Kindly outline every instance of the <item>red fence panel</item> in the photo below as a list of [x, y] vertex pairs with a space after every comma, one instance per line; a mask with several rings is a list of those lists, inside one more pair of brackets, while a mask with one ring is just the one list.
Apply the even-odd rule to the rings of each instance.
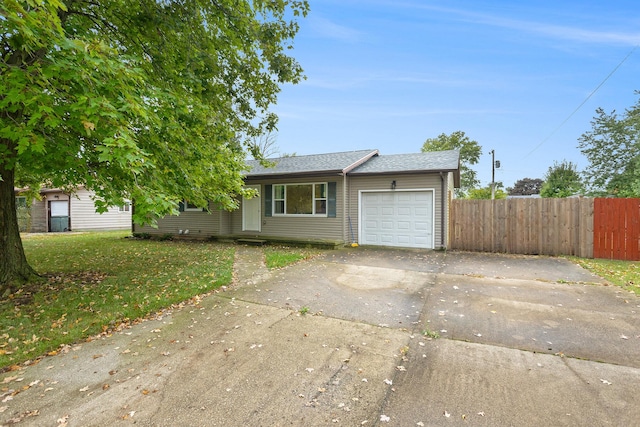
[[594, 203], [594, 258], [599, 258], [640, 261], [640, 198], [595, 198]]

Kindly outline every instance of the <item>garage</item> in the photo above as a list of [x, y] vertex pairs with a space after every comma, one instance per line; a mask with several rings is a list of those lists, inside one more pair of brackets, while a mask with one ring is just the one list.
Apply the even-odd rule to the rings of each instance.
[[413, 248], [434, 248], [434, 215], [433, 202], [434, 198], [432, 190], [421, 190], [397, 191], [363, 191], [360, 195], [360, 244], [367, 245], [387, 246]]

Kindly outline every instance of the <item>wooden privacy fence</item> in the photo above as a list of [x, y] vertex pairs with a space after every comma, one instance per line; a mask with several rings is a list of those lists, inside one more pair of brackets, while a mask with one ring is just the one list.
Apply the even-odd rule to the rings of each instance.
[[640, 260], [640, 199], [633, 198], [629, 199], [594, 199], [594, 257], [624, 260]]
[[451, 249], [522, 254], [573, 255], [586, 258], [603, 258], [627, 260], [640, 260], [640, 199], [591, 198], [515, 198], [499, 200], [453, 200], [451, 204], [449, 233]]
[[571, 255], [588, 258], [593, 258], [593, 232], [594, 198], [515, 198], [498, 200], [453, 200], [451, 205], [450, 220], [450, 248], [460, 250], [522, 254]]

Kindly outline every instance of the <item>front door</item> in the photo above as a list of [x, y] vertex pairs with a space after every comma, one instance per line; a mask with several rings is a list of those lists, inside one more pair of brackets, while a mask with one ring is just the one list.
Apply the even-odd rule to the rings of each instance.
[[243, 198], [242, 209], [242, 231], [254, 231], [261, 232], [261, 208], [260, 185], [256, 186], [247, 186], [247, 188], [254, 189], [258, 191], [257, 195], [251, 199]]

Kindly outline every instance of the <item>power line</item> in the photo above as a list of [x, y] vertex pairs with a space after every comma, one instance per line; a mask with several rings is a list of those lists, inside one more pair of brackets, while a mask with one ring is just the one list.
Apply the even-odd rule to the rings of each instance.
[[525, 159], [534, 152], [544, 144], [579, 111], [580, 108], [585, 105], [588, 101], [609, 79], [638, 48], [640, 45], [636, 45], [620, 62], [581, 103], [576, 108], [567, 118], [563, 121], [544, 139], [527, 154], [522, 158]]

